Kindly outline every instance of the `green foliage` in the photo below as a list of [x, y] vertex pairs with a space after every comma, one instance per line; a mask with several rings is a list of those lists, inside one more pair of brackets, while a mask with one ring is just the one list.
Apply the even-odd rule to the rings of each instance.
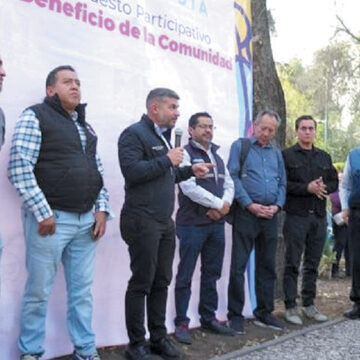
[[360, 49], [349, 42], [336, 42], [325, 47], [316, 52], [312, 64], [304, 66], [300, 59], [293, 59], [287, 63], [277, 64], [277, 68], [285, 96], [287, 112], [286, 146], [296, 143], [296, 136], [294, 124], [296, 118], [304, 114], [311, 114], [318, 122], [316, 145], [323, 148], [331, 154], [334, 161], [344, 162], [349, 150], [359, 145], [360, 137]]
[[339, 172], [343, 172], [345, 164], [345, 162], [337, 162], [333, 163], [334, 166], [338, 173]]

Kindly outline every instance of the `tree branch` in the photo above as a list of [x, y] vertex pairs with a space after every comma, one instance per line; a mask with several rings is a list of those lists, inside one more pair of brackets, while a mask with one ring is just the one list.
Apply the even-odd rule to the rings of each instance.
[[358, 43], [360, 43], [360, 37], [355, 35], [345, 24], [344, 22], [339, 15], [336, 15], [337, 20], [340, 22], [341, 25], [342, 26], [337, 28], [336, 32], [344, 32], [351, 37]]

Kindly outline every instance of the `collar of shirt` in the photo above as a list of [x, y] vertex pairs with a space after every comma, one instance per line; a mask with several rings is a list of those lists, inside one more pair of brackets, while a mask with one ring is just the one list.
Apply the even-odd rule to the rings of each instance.
[[70, 113], [70, 117], [74, 120], [72, 121], [77, 121], [78, 119], [78, 113], [75, 111], [74, 111]]
[[156, 133], [162, 140], [165, 144], [170, 151], [171, 147], [169, 143], [166, 139], [163, 134], [164, 133], [169, 129], [167, 128], [162, 128], [156, 124], [154, 122], [154, 129]]
[[262, 146], [258, 141], [257, 139], [254, 135], [249, 138], [251, 144], [254, 145], [254, 144], [260, 147], [265, 148], [272, 148], [273, 146], [271, 142], [268, 144], [264, 146]]
[[211, 153], [212, 145], [210, 142], [209, 147], [208, 149], [204, 149], [206, 148], [204, 147], [199, 143], [192, 139], [191, 138], [191, 142], [198, 148], [204, 151], [209, 155], [210, 152]]
[[296, 143], [294, 148], [296, 152], [297, 151], [302, 151], [306, 152], [307, 151], [311, 151], [318, 152], [318, 149], [313, 145], [312, 144], [312, 149], [305, 149], [301, 147], [299, 143]]
[[160, 126], [154, 123], [154, 129], [158, 136], [159, 135], [161, 137], [164, 135], [162, 134], [168, 130], [168, 128], [164, 127], [160, 127]]

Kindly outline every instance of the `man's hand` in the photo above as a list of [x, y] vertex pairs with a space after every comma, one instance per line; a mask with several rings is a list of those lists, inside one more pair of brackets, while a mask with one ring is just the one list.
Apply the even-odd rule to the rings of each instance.
[[98, 211], [94, 213], [95, 221], [93, 230], [93, 234], [94, 240], [97, 240], [101, 238], [104, 234], [106, 229], [107, 213], [103, 211]]
[[270, 219], [273, 217], [274, 213], [273, 214], [273, 209], [271, 209], [271, 206], [267, 206], [255, 203], [253, 203], [249, 205], [248, 204], [247, 208], [249, 212], [250, 212], [257, 217], [263, 218]]
[[230, 210], [230, 204], [226, 202], [225, 201], [222, 207], [219, 211], [222, 216], [222, 217], [228, 214]]
[[54, 234], [56, 230], [56, 226], [55, 217], [53, 216], [50, 217], [45, 219], [38, 224], [38, 231], [39, 235], [44, 237], [49, 235], [53, 235]]
[[348, 209], [346, 209], [342, 211], [342, 216], [345, 223], [347, 225], [349, 224], [349, 220], [350, 210]]
[[168, 151], [167, 155], [171, 162], [174, 167], [178, 167], [182, 161], [183, 159], [183, 149], [179, 147], [178, 147]]
[[272, 213], [273, 215], [273, 216], [279, 212], [280, 208], [276, 205], [272, 205], [268, 206], [268, 207]]
[[206, 214], [211, 220], [216, 221], [220, 220], [223, 216], [222, 215], [218, 210], [214, 209], [209, 209], [211, 210], [208, 210]]
[[197, 163], [192, 165], [192, 169], [194, 176], [198, 178], [202, 178], [206, 176], [209, 172], [210, 169], [215, 167], [216, 165], [209, 163]]
[[322, 177], [319, 177], [319, 178], [312, 181], [308, 184], [307, 188], [308, 192], [309, 192], [315, 195], [320, 199], [323, 200], [327, 194], [326, 187], [327, 187], [324, 183]]

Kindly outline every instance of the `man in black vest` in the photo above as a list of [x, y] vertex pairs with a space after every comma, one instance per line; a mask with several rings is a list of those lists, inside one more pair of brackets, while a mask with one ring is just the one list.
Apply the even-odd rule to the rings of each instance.
[[92, 311], [91, 285], [93, 281], [96, 241], [104, 234], [107, 216], [109, 212], [108, 194], [103, 185], [103, 168], [97, 153], [97, 137], [93, 130], [85, 120], [85, 104], [80, 104], [80, 82], [74, 69], [70, 66], [59, 66], [49, 73], [46, 82], [46, 97], [43, 103], [31, 106], [22, 113], [17, 123], [13, 137], [9, 166], [9, 178], [22, 198], [24, 204], [23, 216], [26, 245], [26, 264], [28, 275], [22, 306], [20, 335], [18, 344], [22, 360], [35, 360], [40, 358], [44, 352], [43, 344], [45, 337], [45, 322], [48, 300], [59, 263], [63, 263], [68, 293], [68, 328], [75, 348], [72, 360], [99, 360], [95, 345], [95, 337], [91, 327]]
[[205, 112], [201, 112], [190, 116], [188, 129], [190, 136], [189, 142], [184, 148], [184, 159], [181, 166], [191, 165], [198, 163], [211, 163], [216, 165], [204, 179], [197, 179], [193, 177], [179, 184], [179, 207], [176, 217], [176, 231], [179, 241], [180, 261], [176, 278], [175, 293], [176, 314], [175, 323], [175, 337], [179, 342], [191, 344], [191, 337], [188, 326], [190, 320], [187, 316], [187, 312], [191, 293], [191, 283], [197, 260], [201, 254], [201, 277], [199, 310], [201, 327], [216, 334], [231, 335], [235, 334], [232, 329], [221, 324], [216, 318], [215, 314], [218, 304], [218, 296], [215, 284], [221, 275], [225, 245], [224, 224], [224, 217], [228, 212], [234, 196], [234, 185], [221, 157], [217, 154], [218, 146], [212, 143], [214, 126], [211, 116]]
[[132, 276], [129, 281], [125, 301], [126, 324], [130, 342], [126, 352], [127, 358], [133, 360], [144, 360], [155, 359], [145, 344], [144, 314], [146, 301], [151, 350], [166, 359], [180, 359], [182, 355], [166, 336], [165, 317], [168, 286], [172, 276], [172, 266], [175, 247], [175, 229], [171, 217], [174, 205], [174, 191], [175, 183], [187, 179], [192, 176], [205, 176], [213, 164], [197, 164], [178, 168], [183, 158], [183, 149], [179, 147], [173, 149], [170, 143], [170, 135], [179, 115], [178, 106], [179, 97], [174, 91], [164, 88], [156, 88], [149, 92], [146, 100], [147, 114], [142, 116], [141, 120], [125, 129], [119, 137], [118, 152], [121, 170], [125, 180], [125, 199], [120, 218], [120, 228], [122, 237], [128, 246], [131, 262]]

